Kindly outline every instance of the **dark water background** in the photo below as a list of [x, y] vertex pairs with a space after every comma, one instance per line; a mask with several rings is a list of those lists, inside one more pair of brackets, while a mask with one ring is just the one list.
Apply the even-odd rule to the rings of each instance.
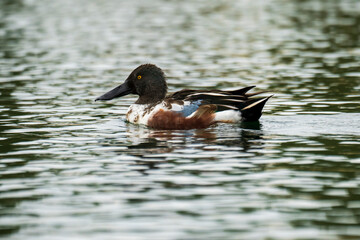
[[[1, 0], [0, 6], [0, 234], [6, 239], [317, 239], [360, 239], [360, 0], [299, 1], [271, 0], [266, 1], [204, 0], [167, 1], [163, 0], [140, 1], [90, 0]], [[157, 131], [126, 123], [124, 118], [128, 105], [136, 99], [132, 96], [106, 103], [93, 103], [96, 97], [120, 83], [138, 64], [153, 62], [166, 70], [170, 91], [191, 88], [201, 89], [228, 88], [256, 85], [258, 89], [270, 91], [276, 95], [269, 101], [259, 124], [218, 125], [204, 130], [176, 131]]]

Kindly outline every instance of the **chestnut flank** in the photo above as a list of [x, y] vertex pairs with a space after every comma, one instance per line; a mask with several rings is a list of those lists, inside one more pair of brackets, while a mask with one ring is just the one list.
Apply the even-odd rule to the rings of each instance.
[[212, 111], [208, 111], [202, 114], [198, 115], [194, 115], [193, 117], [189, 118], [184, 117], [181, 113], [176, 113], [176, 112], [160, 110], [160, 111], [154, 114], [148, 121], [148, 126], [157, 129], [171, 130], [190, 129], [202, 129], [208, 127], [214, 123], [214, 115]]

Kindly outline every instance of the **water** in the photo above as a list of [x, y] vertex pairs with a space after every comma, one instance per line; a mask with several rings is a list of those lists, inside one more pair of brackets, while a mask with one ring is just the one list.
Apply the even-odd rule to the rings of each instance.
[[[37, 1], [5, 0], [0, 2], [0, 158], [0, 234], [6, 239], [322, 239], [360, 239], [360, 127], [360, 4], [358, 0], [335, 1], [284, 1], [280, 0], [258, 1], [167, 1], [163, 0], [139, 1], [91, 0]], [[94, 102], [95, 98], [123, 81], [134, 67], [147, 62], [155, 63], [166, 71], [170, 92], [186, 88], [206, 89], [239, 87], [253, 85], [276, 94], [266, 106], [260, 122], [249, 124], [220, 124], [204, 130], [159, 131], [126, 123], [124, 117], [128, 107], [136, 98], [131, 96], [105, 103]]]

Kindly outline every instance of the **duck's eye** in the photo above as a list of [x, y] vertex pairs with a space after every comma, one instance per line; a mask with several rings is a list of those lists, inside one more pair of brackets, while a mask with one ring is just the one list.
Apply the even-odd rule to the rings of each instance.
[[137, 79], [141, 79], [142, 77], [143, 76], [139, 75], [138, 74]]

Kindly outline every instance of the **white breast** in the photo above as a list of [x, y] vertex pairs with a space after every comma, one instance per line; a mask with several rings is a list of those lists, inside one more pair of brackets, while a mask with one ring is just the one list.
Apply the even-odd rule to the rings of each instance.
[[147, 125], [148, 121], [152, 114], [153, 115], [155, 111], [154, 111], [157, 106], [156, 106], [152, 108], [147, 104], [134, 104], [130, 106], [126, 115], [126, 118], [129, 122], [137, 124], [142, 124]]
[[132, 123], [139, 124], [148, 125], [148, 121], [154, 114], [160, 110], [168, 111], [172, 111], [180, 113], [186, 117], [190, 115], [192, 113], [197, 109], [201, 102], [200, 99], [199, 101], [191, 102], [184, 102], [184, 105], [182, 105], [174, 103], [169, 106], [169, 104], [164, 102], [161, 103], [156, 105], [157, 106], [152, 106], [148, 104], [134, 104], [130, 106], [126, 115], [127, 122], [128, 121]]

